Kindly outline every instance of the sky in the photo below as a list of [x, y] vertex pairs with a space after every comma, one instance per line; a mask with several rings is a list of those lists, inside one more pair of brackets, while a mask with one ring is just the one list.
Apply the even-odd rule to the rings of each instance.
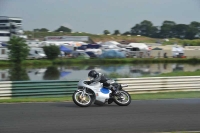
[[0, 16], [21, 17], [23, 20], [23, 30], [32, 30], [38, 28], [46, 28], [52, 31], [56, 29], [61, 26], [65, 26], [71, 28], [73, 32], [86, 32], [96, 34], [102, 34], [104, 30], [109, 30], [112, 34], [116, 30], [120, 30], [121, 33], [128, 31], [136, 24], [141, 22], [144, 20], [149, 20], [156, 26], [162, 25], [162, 22], [166, 20], [174, 21], [177, 23], [188, 24], [193, 21], [197, 21], [200, 22], [200, 0], [0, 0]]

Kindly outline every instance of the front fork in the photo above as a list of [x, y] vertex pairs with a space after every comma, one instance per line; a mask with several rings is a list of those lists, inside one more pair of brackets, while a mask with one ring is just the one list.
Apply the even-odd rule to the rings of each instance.
[[86, 95], [94, 95], [86, 92], [86, 88], [82, 89], [84, 90], [78, 90], [76, 91], [81, 92], [81, 95], [79, 96], [84, 97]]

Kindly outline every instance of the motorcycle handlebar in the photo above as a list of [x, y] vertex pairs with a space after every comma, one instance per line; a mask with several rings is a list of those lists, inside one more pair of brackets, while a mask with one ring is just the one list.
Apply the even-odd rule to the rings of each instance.
[[122, 87], [128, 87], [128, 85], [126, 84], [121, 84]]

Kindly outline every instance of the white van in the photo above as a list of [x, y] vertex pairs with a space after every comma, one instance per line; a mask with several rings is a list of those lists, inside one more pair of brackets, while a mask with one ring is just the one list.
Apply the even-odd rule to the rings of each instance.
[[28, 54], [28, 59], [39, 59], [46, 58], [46, 54], [44, 52], [43, 48], [30, 48], [29, 55]]

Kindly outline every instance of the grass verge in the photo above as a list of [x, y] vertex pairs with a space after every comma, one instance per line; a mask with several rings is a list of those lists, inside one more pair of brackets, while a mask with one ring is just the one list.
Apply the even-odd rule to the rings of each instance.
[[[131, 94], [132, 100], [147, 100], [164, 99], [173, 99], [190, 98], [200, 98], [200, 91], [192, 91], [190, 92], [168, 92], [156, 93], [152, 93], [136, 94]], [[0, 103], [14, 103], [31, 102], [59, 102], [72, 101], [72, 97], [70, 96], [65, 96], [67, 97], [61, 96], [63, 97], [54, 97], [38, 98], [18, 98], [6, 99], [2, 99], [1, 98]]]
[[200, 70], [196, 70], [198, 71], [191, 72], [187, 71], [183, 72], [175, 72], [167, 73], [163, 73], [157, 76], [156, 77], [160, 76], [158, 77], [164, 77], [177, 76], [199, 76], [200, 74]]
[[[161, 58], [157, 59], [151, 58], [115, 58], [97, 59], [68, 59], [64, 58], [66, 59], [47, 60], [49, 59], [37, 60], [24, 60], [22, 63], [23, 66], [42, 66], [59, 65], [68, 65], [75, 64], [73, 65], [84, 64], [102, 64], [106, 65], [111, 64], [128, 64], [145, 63], [185, 63], [196, 64], [200, 63], [200, 59], [198, 58], [188, 58], [190, 59], [184, 58]], [[0, 60], [0, 67], [12, 66], [12, 62], [8, 61], [6, 61]]]

